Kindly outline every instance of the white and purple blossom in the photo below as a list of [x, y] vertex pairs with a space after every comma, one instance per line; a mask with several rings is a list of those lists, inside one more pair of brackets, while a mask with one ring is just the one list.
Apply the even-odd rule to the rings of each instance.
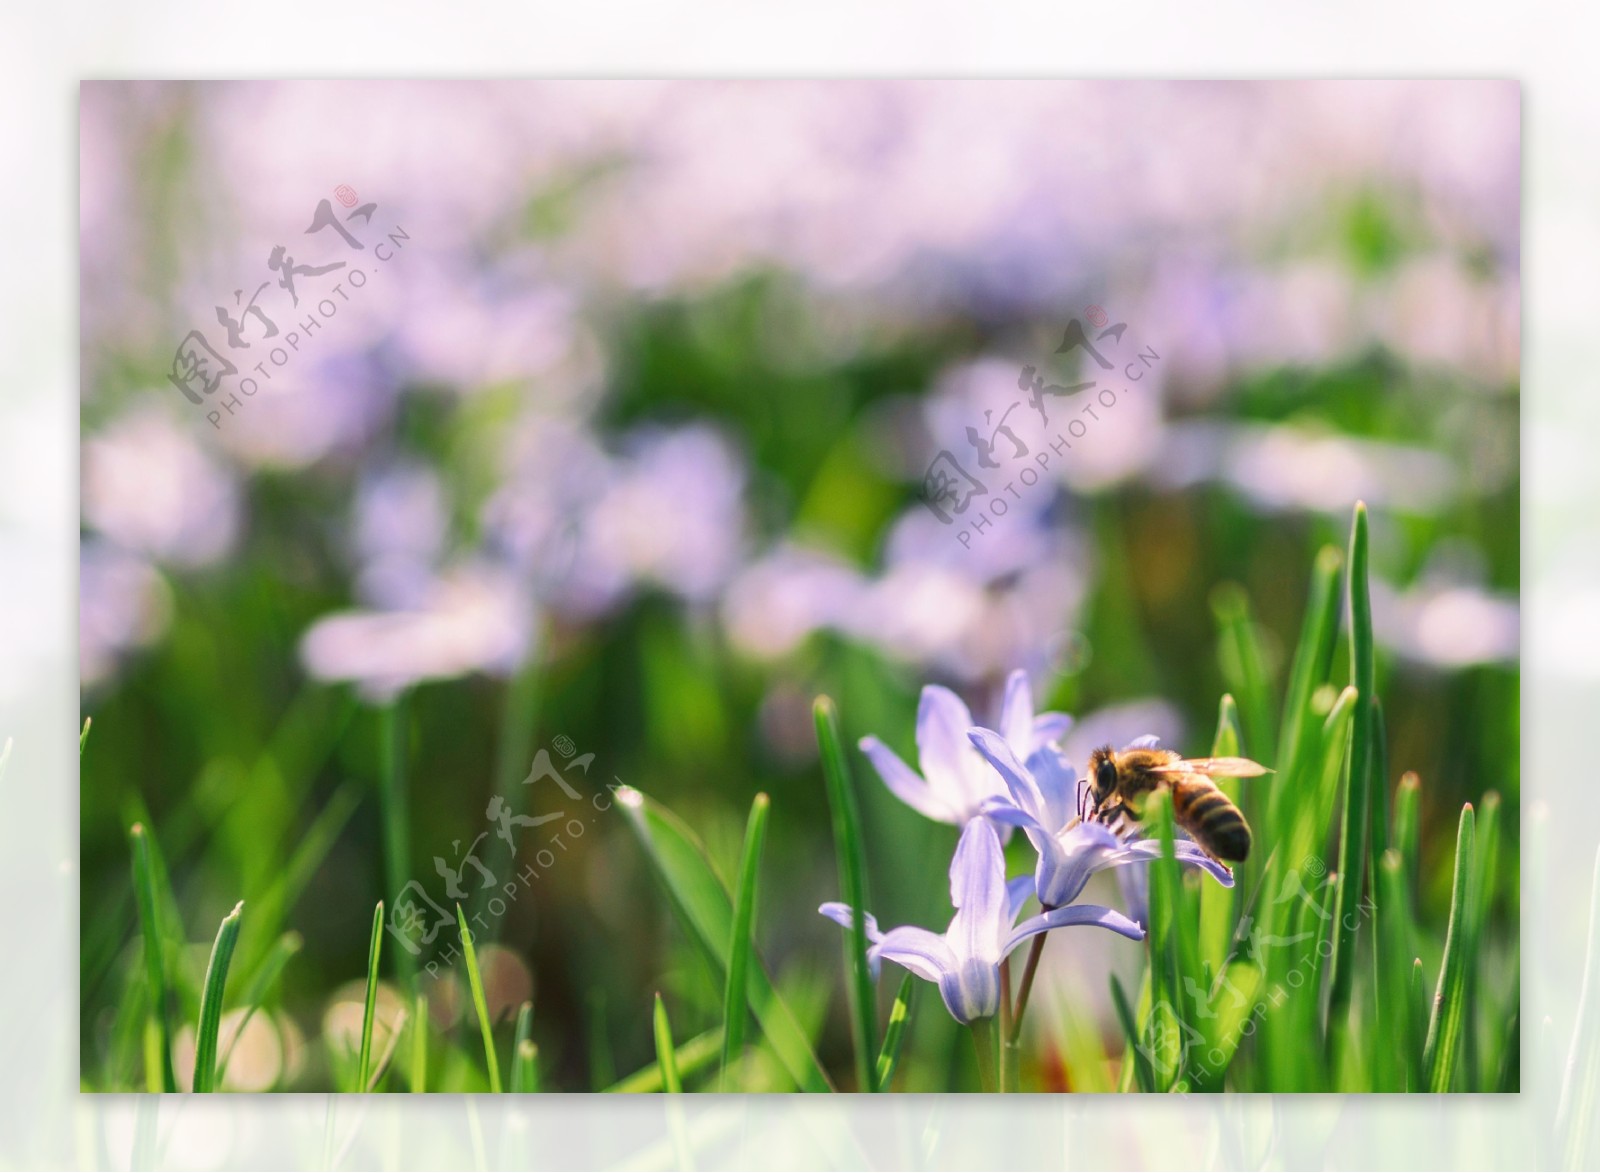
[[[871, 915], [862, 916], [870, 946], [868, 957], [875, 970], [882, 960], [894, 961], [925, 980], [936, 983], [953, 1018], [964, 1024], [997, 1014], [1001, 1002], [1001, 964], [1019, 944], [1039, 934], [1071, 925], [1097, 925], [1138, 941], [1144, 937], [1143, 930], [1124, 915], [1104, 906], [1080, 905], [1051, 909], [1015, 925], [1015, 918], [1033, 889], [1027, 878], [1007, 883], [1003, 853], [997, 831], [985, 818], [971, 820], [963, 831], [950, 868], [951, 898], [957, 912], [943, 934], [907, 925], [882, 933]], [[828, 903], [818, 911], [848, 928], [852, 924], [853, 910], [841, 903]]]
[[[1009, 795], [986, 800], [983, 813], [991, 820], [1022, 828], [1039, 855], [1034, 881], [1040, 902], [1046, 909], [1075, 901], [1093, 874], [1106, 869], [1147, 862], [1161, 856], [1160, 842], [1155, 839], [1121, 839], [1107, 825], [1082, 820], [1078, 813], [1087, 799], [1088, 780], [1079, 778], [1067, 757], [1052, 745], [1041, 746], [1021, 762], [1009, 740], [988, 729], [974, 728], [968, 733], [972, 744], [1004, 781]], [[1230, 871], [1186, 838], [1174, 843], [1178, 861], [1202, 868], [1227, 887], [1234, 883]], [[1134, 746], [1153, 745], [1155, 738], [1138, 738]]]
[[[967, 738], [967, 731], [975, 725], [967, 705], [951, 691], [935, 684], [923, 688], [917, 716], [916, 738], [921, 776], [905, 764], [901, 758], [874, 736], [866, 736], [858, 743], [890, 791], [908, 805], [933, 820], [961, 826], [984, 814], [985, 800], [1005, 795], [998, 778]], [[1052, 712], [1034, 714], [1032, 693], [1026, 672], [1019, 669], [1008, 677], [998, 724], [1005, 742], [1021, 759], [1064, 736], [1073, 722], [1067, 714]], [[1003, 837], [1009, 836], [1009, 826], [996, 827]]]

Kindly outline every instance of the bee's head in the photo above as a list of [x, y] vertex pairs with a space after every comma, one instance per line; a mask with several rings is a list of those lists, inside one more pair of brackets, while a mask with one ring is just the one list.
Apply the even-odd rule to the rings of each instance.
[[1109, 746], [1103, 746], [1093, 751], [1089, 761], [1088, 775], [1095, 799], [1097, 804], [1105, 802], [1115, 790], [1117, 783], [1117, 771], [1113, 749]]

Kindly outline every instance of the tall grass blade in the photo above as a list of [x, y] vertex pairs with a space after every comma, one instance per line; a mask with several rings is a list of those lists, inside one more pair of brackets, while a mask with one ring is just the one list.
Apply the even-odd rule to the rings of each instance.
[[1301, 632], [1290, 667], [1277, 749], [1278, 776], [1269, 801], [1269, 825], [1280, 837], [1287, 806], [1298, 794], [1299, 770], [1315, 755], [1319, 722], [1311, 708], [1315, 691], [1330, 679], [1339, 626], [1339, 575], [1344, 560], [1338, 548], [1326, 545], [1316, 554]]
[[[81, 727], [79, 745], [81, 758], [84, 751], [92, 723], [92, 718], [86, 716]], [[10, 749], [10, 739], [8, 738], [4, 751], [0, 753], [0, 776], [3, 776], [5, 760], [9, 755]]]
[[[722, 1031], [719, 1027], [695, 1037], [676, 1048], [674, 1062], [681, 1077], [691, 1077], [708, 1067], [720, 1057]], [[654, 1062], [604, 1089], [608, 1093], [652, 1093], [662, 1090], [662, 1071], [659, 1062]]]
[[898, 1064], [901, 1050], [917, 990], [917, 979], [908, 972], [902, 982], [891, 1009], [875, 1070], [875, 1090], [889, 1091]]
[[[734, 912], [728, 889], [718, 876], [697, 837], [675, 814], [629, 786], [616, 791], [618, 805], [638, 836], [652, 868], [684, 926], [714, 964], [719, 978], [726, 980]], [[748, 980], [750, 1008], [783, 1068], [803, 1091], [830, 1091], [832, 1086], [795, 1014], [777, 992], [760, 958], [753, 950]]]
[[1335, 1072], [1340, 1068], [1339, 1053], [1348, 1034], [1348, 1020], [1355, 979], [1357, 935], [1361, 920], [1357, 910], [1364, 880], [1368, 873], [1368, 838], [1371, 824], [1375, 666], [1368, 577], [1369, 550], [1367, 511], [1364, 503], [1356, 504], [1350, 540], [1347, 604], [1350, 624], [1351, 684], [1358, 694], [1351, 725], [1348, 777], [1341, 820], [1336, 925], [1330, 975], [1328, 1025]]
[[1375, 1073], [1381, 1073], [1384, 1083], [1373, 1091], [1420, 1091], [1420, 1047], [1413, 1035], [1414, 1026], [1410, 994], [1412, 945], [1404, 862], [1399, 852], [1391, 848], [1380, 859], [1379, 888], [1377, 898], [1378, 931], [1381, 941], [1379, 977], [1384, 984], [1382, 1003], [1391, 1018], [1390, 1027], [1379, 1039]]
[[525, 1039], [515, 1045], [513, 1053], [513, 1065], [510, 1090], [514, 1093], [533, 1094], [540, 1090], [537, 1068], [538, 1047], [530, 1040]]
[[660, 1068], [662, 1086], [667, 1094], [677, 1094], [683, 1091], [681, 1079], [677, 1065], [669, 1018], [661, 996], [658, 991], [655, 995], [653, 1015], [653, 1028], [658, 1064]]
[[244, 1013], [218, 1063], [218, 1081], [225, 1076], [232, 1053], [252, 1019], [289, 962], [303, 947], [303, 940], [299, 933], [290, 931], [281, 935], [274, 944], [266, 959], [251, 978], [243, 997]]
[[[134, 824], [130, 830], [133, 862], [133, 881], [143, 939], [147, 989], [156, 1030], [154, 1037], [159, 1050], [154, 1069], [147, 1063], [147, 1090], [175, 1092], [177, 1087], [172, 1061], [172, 1031], [169, 1000], [170, 996], [166, 980], [161, 913], [157, 906], [155, 869], [148, 832], [142, 824]], [[151, 1047], [147, 1044], [147, 1059]]]
[[[407, 775], [407, 743], [406, 696], [401, 692], [380, 710], [380, 797], [385, 873], [388, 897], [395, 898], [404, 890], [410, 865], [409, 814], [409, 785]], [[415, 992], [416, 962], [409, 950], [399, 950], [395, 956], [403, 990], [407, 993]]]
[[1225, 683], [1236, 698], [1241, 709], [1243, 741], [1251, 755], [1263, 761], [1274, 761], [1276, 735], [1270, 673], [1246, 592], [1235, 583], [1224, 583], [1212, 592], [1211, 604], [1220, 632], [1219, 663]]
[[1464, 1003], [1466, 969], [1472, 960], [1467, 956], [1468, 940], [1469, 897], [1474, 869], [1474, 811], [1470, 803], [1463, 807], [1459, 823], [1452, 889], [1452, 899], [1443, 957], [1425, 1043], [1423, 1063], [1428, 1090], [1435, 1092], [1449, 1091], [1455, 1071], [1466, 1014]]
[[734, 908], [733, 928], [728, 952], [729, 960], [724, 995], [724, 1039], [721, 1076], [721, 1090], [727, 1091], [732, 1067], [742, 1057], [745, 1025], [748, 1014], [748, 975], [756, 897], [756, 887], [770, 801], [766, 794], [760, 793], [754, 798], [747, 823]]
[[1182, 879], [1175, 853], [1176, 830], [1170, 794], [1159, 790], [1145, 808], [1161, 847], [1161, 856], [1150, 863], [1150, 934], [1148, 940], [1152, 980], [1151, 1020], [1154, 1039], [1159, 1046], [1156, 1058], [1156, 1086], [1168, 1091], [1184, 1080], [1185, 1035], [1199, 1015], [1183, 979], [1187, 975], [1198, 979], [1200, 972], [1193, 922], [1183, 914]]
[[415, 996], [412, 1020], [411, 1047], [409, 1070], [409, 1088], [412, 1093], [424, 1093], [427, 1089], [427, 1069], [428, 1059], [427, 1044], [429, 1020], [429, 1010], [427, 996], [419, 991]]
[[867, 956], [868, 946], [864, 920], [867, 908], [866, 863], [859, 814], [852, 781], [838, 730], [837, 716], [832, 700], [819, 696], [814, 705], [814, 719], [829, 801], [842, 898], [855, 914], [850, 931], [846, 938], [852, 1034], [856, 1063], [857, 1086], [865, 1091], [874, 1088], [873, 1053], [876, 1047], [875, 991]]
[[[1467, 1019], [1464, 1027], [1462, 1060], [1467, 1090], [1482, 1091], [1478, 1008], [1485, 1002], [1480, 987], [1483, 974], [1483, 942], [1497, 882], [1501, 799], [1497, 791], [1489, 791], [1484, 795], [1478, 811], [1474, 851], [1475, 860], [1469, 899], [1468, 942], [1466, 956], [1469, 960], [1465, 975], [1464, 997]], [[1495, 1020], [1488, 1027], [1493, 1030], [1500, 1020]]]
[[1394, 798], [1394, 813], [1391, 831], [1391, 844], [1402, 858], [1405, 890], [1408, 894], [1408, 908], [1414, 908], [1410, 895], [1416, 891], [1420, 845], [1420, 777], [1414, 772], [1407, 772], [1399, 779]]
[[376, 1015], [376, 1001], [379, 978], [379, 969], [384, 922], [384, 903], [381, 899], [375, 906], [370, 933], [363, 1020], [357, 1069], [356, 1090], [367, 1091], [371, 1077], [371, 1051]]
[[456, 908], [458, 926], [462, 941], [464, 963], [467, 971], [472, 998], [482, 1037], [490, 1091], [497, 1094], [502, 1091], [498, 1061], [493, 1038], [492, 1026], [472, 937], [462, 907], [457, 903]]
[[222, 921], [213, 946], [204, 981], [200, 1016], [197, 1028], [193, 1090], [198, 1093], [213, 1091], [216, 1085], [218, 1042], [227, 976], [238, 935], [243, 905], [241, 900]]
[[1144, 1047], [1133, 1010], [1122, 986], [1116, 975], [1111, 975], [1110, 982], [1112, 996], [1116, 1014], [1125, 1036], [1128, 1059], [1131, 1065], [1138, 1090], [1142, 1092], [1152, 1092], [1156, 1090], [1156, 1084], [1148, 1053]]

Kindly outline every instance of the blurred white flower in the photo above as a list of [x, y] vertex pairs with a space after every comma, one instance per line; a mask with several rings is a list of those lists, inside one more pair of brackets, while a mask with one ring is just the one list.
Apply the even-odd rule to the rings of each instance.
[[1514, 596], [1498, 595], [1473, 585], [1422, 585], [1400, 593], [1377, 579], [1371, 585], [1374, 628], [1379, 641], [1409, 659], [1437, 667], [1454, 668], [1483, 663], [1517, 663], [1520, 653], [1520, 605]]
[[746, 565], [728, 586], [722, 601], [722, 620], [735, 647], [757, 658], [777, 658], [797, 648], [813, 631], [842, 628], [868, 588], [866, 580], [854, 567], [830, 554], [786, 542]]
[[89, 526], [124, 548], [175, 566], [196, 567], [212, 563], [230, 550], [240, 525], [239, 489], [233, 476], [205, 451], [162, 410], [149, 405], [127, 414], [84, 442], [82, 458], [82, 509]]
[[455, 678], [478, 670], [503, 676], [513, 672], [531, 651], [534, 637], [534, 605], [513, 576], [484, 564], [456, 567], [435, 581], [418, 607], [401, 611], [354, 610], [327, 615], [313, 624], [300, 641], [300, 656], [308, 672], [317, 679], [353, 681], [368, 698], [381, 701], [422, 680]]
[[117, 549], [102, 540], [84, 539], [80, 553], [79, 602], [79, 672], [82, 685], [89, 688], [111, 676], [121, 655], [153, 643], [165, 633], [171, 618], [171, 594], [161, 575], [144, 559]]

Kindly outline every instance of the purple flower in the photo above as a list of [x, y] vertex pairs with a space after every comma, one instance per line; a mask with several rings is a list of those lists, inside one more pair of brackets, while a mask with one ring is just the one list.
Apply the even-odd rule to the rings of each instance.
[[[1003, 779], [1009, 795], [986, 800], [984, 814], [995, 821], [1022, 828], [1039, 854], [1035, 880], [1039, 901], [1047, 908], [1068, 904], [1079, 896], [1091, 876], [1102, 870], [1145, 862], [1160, 857], [1160, 843], [1157, 839], [1123, 840], [1104, 824], [1081, 821], [1078, 815], [1081, 803], [1087, 802], [1088, 780], [1080, 780], [1064, 754], [1053, 746], [1043, 746], [1029, 755], [1024, 766], [1008, 740], [987, 729], [975, 728], [969, 734], [972, 743]], [[1203, 868], [1226, 887], [1233, 884], [1231, 872], [1186, 838], [1174, 843], [1178, 861]], [[1154, 744], [1155, 738], [1140, 738], [1134, 746]]]
[[[898, 963], [923, 979], [936, 983], [952, 1016], [963, 1024], [996, 1014], [1000, 1004], [1000, 964], [1018, 945], [1040, 933], [1072, 925], [1097, 925], [1139, 941], [1144, 931], [1122, 914], [1103, 906], [1082, 905], [1052, 909], [1015, 925], [1016, 916], [1032, 891], [1032, 883], [1025, 877], [1007, 884], [1002, 847], [996, 829], [981, 817], [966, 824], [950, 868], [951, 900], [957, 911], [944, 934], [906, 925], [881, 934], [872, 916], [864, 915], [874, 973], [882, 959]], [[853, 910], [836, 902], [822, 905], [820, 913], [849, 928]]]
[[[921, 776], [874, 736], [864, 737], [859, 744], [889, 789], [901, 800], [930, 819], [963, 827], [973, 818], [984, 814], [984, 800], [1004, 794], [997, 777], [966, 737], [974, 723], [969, 709], [952, 691], [934, 684], [922, 690], [916, 725], [916, 738]], [[1073, 721], [1067, 714], [1048, 712], [1035, 715], [1027, 673], [1018, 669], [1008, 679], [998, 724], [1006, 744], [1022, 759], [1066, 734]], [[1009, 828], [1001, 827], [1000, 834], [1009, 836]]]

